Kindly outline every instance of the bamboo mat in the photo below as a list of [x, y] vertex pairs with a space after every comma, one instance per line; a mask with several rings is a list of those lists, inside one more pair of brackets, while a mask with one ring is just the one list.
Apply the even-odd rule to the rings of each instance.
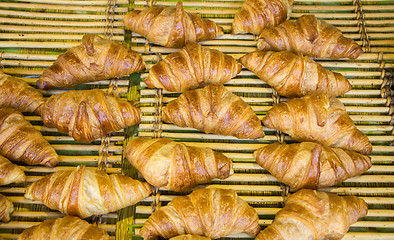
[[[373, 144], [372, 167], [366, 174], [347, 180], [343, 184], [321, 190], [343, 194], [353, 194], [364, 198], [369, 205], [369, 214], [353, 225], [344, 239], [394, 239], [394, 183], [393, 108], [392, 71], [394, 60], [394, 4], [389, 1], [304, 0], [295, 2], [290, 18], [295, 19], [306, 13], [311, 13], [339, 28], [344, 34], [362, 45], [364, 52], [357, 60], [316, 60], [325, 67], [341, 73], [350, 80], [354, 89], [338, 99], [344, 103], [349, 114], [360, 130], [367, 134]], [[122, 20], [124, 15], [133, 8], [140, 9], [149, 4], [175, 6], [176, 1], [167, 1], [89, 0], [82, 1], [70, 0], [14, 0], [0, 2], [0, 63], [5, 73], [24, 78], [33, 87], [44, 69], [51, 65], [58, 55], [71, 47], [79, 44], [83, 35], [87, 33], [100, 34], [125, 43], [142, 54], [148, 69], [162, 57], [177, 50], [149, 44], [146, 40], [137, 34], [124, 30]], [[263, 227], [271, 223], [276, 212], [281, 209], [285, 197], [292, 190], [281, 184], [266, 171], [256, 164], [252, 155], [253, 151], [264, 145], [278, 140], [274, 130], [265, 128], [266, 137], [258, 140], [241, 140], [231, 137], [208, 134], [189, 128], [181, 128], [161, 122], [161, 107], [179, 95], [148, 88], [139, 80], [147, 77], [147, 72], [111, 81], [96, 82], [82, 85], [78, 89], [100, 88], [104, 90], [115, 88], [120, 96], [134, 101], [140, 95], [140, 105], [143, 116], [137, 135], [143, 137], [166, 137], [195, 146], [208, 146], [232, 158], [234, 162], [235, 174], [224, 181], [215, 181], [202, 187], [217, 187], [234, 189], [257, 210]], [[98, 162], [107, 159], [107, 173], [122, 173], [141, 178], [122, 157], [122, 150], [135, 129], [131, 128], [114, 133], [104, 139], [88, 144], [75, 143], [71, 137], [58, 133], [55, 129], [44, 127], [39, 116], [26, 113], [27, 118], [50, 141], [61, 157], [61, 163], [53, 169], [44, 167], [27, 167], [28, 182], [32, 182], [51, 172], [74, 167], [82, 163], [95, 168], [99, 167]], [[251, 35], [231, 35], [230, 28], [234, 15], [241, 7], [243, 1], [184, 1], [187, 11], [212, 19], [225, 29], [225, 35], [214, 39], [201, 44], [220, 50], [237, 58], [256, 49], [255, 37]], [[145, 199], [135, 207], [130, 207], [117, 212], [105, 215], [98, 219], [89, 219], [108, 231], [112, 238], [121, 239], [139, 238], [139, 229], [156, 207], [166, 204], [178, 194], [160, 188], [156, 194]], [[15, 209], [10, 222], [0, 224], [0, 235], [7, 239], [16, 239], [22, 230], [46, 219], [61, 216], [58, 212], [50, 210], [41, 204], [23, 199], [23, 193], [26, 183], [0, 187], [0, 192], [8, 196], [14, 203]], [[227, 88], [243, 98], [256, 112], [261, 119], [275, 102], [288, 100], [275, 94], [270, 87], [244, 68], [238, 76], [226, 84]], [[54, 89], [43, 92], [46, 97], [70, 89]], [[243, 233], [228, 237], [247, 238]], [[282, 136], [287, 141], [290, 137]]]

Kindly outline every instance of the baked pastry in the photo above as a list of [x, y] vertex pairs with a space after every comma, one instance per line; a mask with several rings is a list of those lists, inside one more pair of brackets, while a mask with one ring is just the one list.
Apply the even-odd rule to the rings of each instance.
[[232, 24], [232, 34], [245, 33], [251, 33], [257, 35], [261, 33], [265, 28], [270, 28], [274, 27], [289, 18], [291, 11], [293, 0], [245, 0], [242, 5], [241, 9], [235, 16], [234, 21]]
[[211, 239], [203, 236], [197, 235], [192, 235], [188, 234], [186, 235], [180, 235], [175, 237], [169, 238], [172, 240], [209, 240]]
[[228, 189], [199, 189], [186, 196], [180, 196], [175, 198], [166, 206], [159, 209], [150, 216], [140, 231], [140, 235], [146, 240], [150, 240], [159, 237], [170, 238], [179, 235], [186, 234], [199, 235], [214, 239], [220, 238], [232, 233], [246, 232], [252, 237], [256, 236], [260, 230], [258, 223], [258, 216], [256, 210], [250, 206], [247, 202], [238, 197], [235, 191]]
[[223, 29], [211, 20], [201, 18], [195, 14], [186, 12], [184, 11], [182, 2], [178, 2], [176, 7], [153, 6], [142, 10], [134, 10], [128, 13], [124, 18], [124, 23], [126, 28], [141, 35], [146, 38], [152, 43], [171, 48], [183, 48], [187, 43], [194, 42], [198, 42], [216, 38], [218, 36], [223, 34]]
[[345, 58], [354, 59], [358, 58], [362, 51], [361, 47], [352, 39], [344, 37], [340, 30], [327, 22], [318, 20], [314, 15], [304, 15], [296, 20], [288, 20], [273, 28], [263, 30], [259, 36], [257, 44], [257, 48], [263, 50], [269, 50], [280, 51], [287, 50], [295, 53], [300, 52], [307, 56], [317, 58], [334, 59]]
[[5, 185], [13, 183], [21, 183], [26, 181], [26, 176], [24, 172], [19, 166], [12, 163], [6, 158], [0, 155], [0, 185]]
[[324, 93], [330, 96], [339, 96], [344, 94], [352, 89], [351, 85], [347, 79], [342, 74], [330, 71], [319, 64], [310, 58], [299, 53], [297, 55], [287, 51], [276, 52], [270, 51], [254, 51], [243, 56], [239, 59], [243, 65], [257, 75], [261, 79], [271, 86], [281, 95], [288, 97], [299, 97], [314, 93]]
[[274, 105], [267, 113], [263, 120], [264, 125], [270, 128], [278, 130], [288, 134], [295, 140], [300, 141], [311, 141], [318, 142], [326, 146], [341, 148], [356, 151], [366, 155], [372, 153], [372, 145], [367, 136], [358, 129], [348, 115], [344, 106], [338, 99], [330, 97], [325, 94], [314, 94], [299, 98], [294, 98], [289, 101]]
[[143, 176], [147, 182], [156, 187], [164, 187], [169, 190], [176, 191], [183, 191], [188, 190], [197, 185], [209, 182], [215, 178], [224, 179], [233, 174], [232, 161], [221, 153], [215, 152], [209, 148], [202, 148], [187, 146], [182, 143], [178, 143], [166, 138], [147, 139], [145, 138], [135, 138], [128, 143], [125, 152], [126, 158]]
[[110, 240], [108, 233], [104, 230], [85, 221], [77, 217], [71, 216], [66, 216], [62, 218], [49, 219], [45, 220], [40, 224], [26, 229], [19, 235], [18, 240], [56, 240], [60, 239], [65, 240], [89, 240], [87, 239], [96, 240]]
[[43, 96], [39, 90], [31, 86], [26, 82], [22, 79], [5, 74], [0, 70], [0, 107], [11, 107], [21, 112], [32, 112], [39, 113], [39, 107], [43, 104], [45, 100]]
[[234, 136], [241, 139], [255, 139], [264, 137], [263, 129], [260, 120], [254, 112], [252, 108], [239, 97], [229, 91], [222, 85], [209, 85], [201, 89], [187, 91], [182, 94], [176, 99], [170, 102], [163, 109], [163, 122], [171, 123], [183, 127], [192, 127], [207, 133], [211, 133]]
[[29, 165], [44, 165], [50, 167], [56, 166], [59, 161], [59, 157], [56, 152], [40, 132], [33, 127], [24, 117], [19, 111], [8, 107], [0, 108], [0, 154], [12, 161], [24, 162]]
[[85, 167], [84, 165], [80, 165], [74, 170], [59, 171], [46, 176], [27, 186], [24, 197], [27, 199], [39, 201], [43, 203], [51, 209], [56, 210], [68, 215], [78, 216], [84, 218], [94, 215], [98, 215], [105, 214], [116, 211], [122, 208], [133, 205], [150, 195], [152, 189], [148, 183], [138, 181], [124, 175], [118, 174], [109, 175], [102, 171]]
[[10, 221], [10, 216], [13, 211], [13, 203], [5, 196], [1, 194], [0, 195], [0, 221], [6, 222]]
[[368, 206], [363, 199], [353, 196], [347, 196], [341, 197], [336, 194], [328, 193], [307, 189], [302, 189], [293, 194], [286, 200], [284, 208], [277, 213], [272, 224], [259, 233], [255, 240], [293, 240], [295, 235], [299, 239], [309, 239], [313, 240], [328, 239], [342, 239], [345, 234], [348, 230], [351, 224], [355, 223], [360, 217], [366, 216], [368, 210]]
[[42, 107], [42, 111], [41, 115], [45, 126], [57, 128], [59, 132], [65, 133], [73, 137], [75, 141], [88, 143], [107, 134], [136, 124], [140, 122], [141, 116], [140, 109], [134, 106], [127, 100], [112, 96], [99, 89], [94, 89], [90, 90], [73, 90], [51, 96]]
[[90, 82], [121, 77], [136, 72], [140, 72], [145, 70], [144, 63], [140, 54], [117, 42], [104, 39], [97, 35], [89, 34], [82, 37], [82, 44], [71, 48], [64, 53], [59, 55], [57, 59], [49, 68], [45, 69], [43, 73], [37, 82], [37, 86], [42, 89], [48, 89], [54, 87], [74, 87], [80, 84]]
[[150, 69], [148, 78], [145, 81], [148, 87], [153, 88], [162, 88], [171, 92], [177, 92], [194, 89], [209, 84], [222, 84], [229, 81], [241, 71], [242, 67], [234, 58], [217, 50], [204, 47], [196, 43], [189, 43], [181, 50], [175, 53], [170, 54], [160, 62], [155, 65]]
[[289, 144], [282, 144], [278, 143], [269, 144], [261, 148], [254, 152], [255, 159], [259, 165], [267, 170], [280, 181], [288, 185], [295, 190], [302, 188], [306, 188], [315, 189], [332, 186], [342, 182], [347, 179], [361, 174], [368, 170], [372, 165], [371, 158], [353, 151], [327, 147], [317, 143], [308, 142]]

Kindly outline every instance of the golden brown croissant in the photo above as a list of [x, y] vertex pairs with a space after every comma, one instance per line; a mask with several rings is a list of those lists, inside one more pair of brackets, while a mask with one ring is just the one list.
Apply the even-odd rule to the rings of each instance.
[[265, 28], [272, 28], [286, 20], [290, 16], [293, 0], [245, 0], [240, 11], [235, 15], [234, 21], [232, 24], [232, 34], [245, 33], [251, 33], [257, 35], [261, 33]]
[[233, 172], [231, 160], [222, 154], [215, 152], [209, 148], [202, 148], [187, 146], [182, 143], [178, 143], [166, 138], [147, 139], [143, 138], [135, 138], [127, 144], [125, 153], [128, 160], [143, 176], [149, 183], [157, 187], [165, 187], [170, 190], [177, 191], [185, 191], [199, 184], [206, 183], [215, 178], [224, 179], [230, 176]]
[[176, 99], [170, 102], [163, 109], [163, 121], [175, 124], [182, 127], [192, 127], [208, 133], [212, 133], [224, 135], [230, 135], [242, 139], [250, 138], [255, 139], [264, 137], [263, 129], [260, 121], [250, 106], [239, 97], [229, 91], [222, 85], [209, 85], [204, 88], [187, 91], [182, 94]]
[[26, 229], [19, 235], [18, 240], [56, 240], [60, 239], [65, 240], [110, 240], [108, 233], [104, 230], [85, 221], [77, 217], [68, 216], [61, 218], [49, 219], [45, 220], [40, 224]]
[[6, 158], [0, 155], [0, 185], [6, 185], [12, 183], [21, 183], [26, 181], [26, 176], [24, 172], [19, 166], [12, 163]]
[[306, 188], [315, 189], [332, 186], [342, 182], [347, 179], [361, 174], [368, 170], [372, 165], [370, 157], [357, 153], [353, 151], [327, 147], [317, 143], [309, 142], [302, 142], [304, 143], [284, 144], [276, 143], [267, 145], [255, 151], [254, 155], [256, 160], [259, 165], [267, 170], [279, 180], [294, 189]]
[[42, 107], [42, 111], [41, 115], [45, 126], [52, 127], [56, 127], [59, 131], [67, 134], [73, 137], [76, 141], [89, 143], [96, 139], [106, 135], [107, 134], [139, 123], [141, 118], [140, 113], [140, 109], [134, 106], [126, 100], [105, 94], [101, 89], [94, 89], [92, 90], [72, 90], [64, 93], [53, 95], [48, 99]]
[[251, 207], [248, 203], [238, 197], [235, 191], [228, 189], [199, 189], [186, 196], [180, 196], [175, 198], [166, 206], [161, 208], [150, 216], [140, 231], [141, 236], [146, 240], [154, 239], [160, 236], [166, 238], [170, 238], [174, 236], [185, 234], [201, 235], [210, 238], [215, 239], [223, 237], [231, 233], [245, 232], [254, 238], [260, 230], [258, 223], [258, 215], [255, 209]]
[[278, 51], [287, 50], [295, 53], [300, 52], [305, 55], [317, 58], [325, 58], [334, 59], [345, 58], [356, 59], [362, 52], [361, 47], [352, 39], [344, 37], [340, 30], [327, 22], [318, 20], [314, 15], [304, 15], [296, 20], [288, 20], [273, 28], [263, 30], [258, 39], [257, 48], [263, 50], [271, 50]]
[[325, 94], [314, 94], [299, 98], [295, 98], [289, 101], [274, 105], [267, 113], [263, 120], [265, 126], [281, 131], [288, 134], [294, 139], [298, 141], [313, 141], [318, 142], [326, 146], [336, 147], [359, 152], [366, 155], [372, 153], [372, 145], [367, 136], [356, 128], [355, 124], [349, 117], [343, 104], [337, 99], [333, 97], [329, 97]]
[[368, 206], [363, 199], [353, 196], [347, 196], [341, 197], [336, 194], [328, 193], [307, 189], [302, 189], [293, 194], [286, 200], [284, 208], [277, 213], [272, 224], [258, 234], [255, 240], [282, 240], [305, 239], [315, 240], [326, 239], [341, 239], [349, 229], [350, 225], [354, 223], [361, 217], [366, 216], [368, 210]]
[[56, 152], [40, 132], [33, 127], [24, 117], [22, 114], [14, 109], [8, 107], [0, 108], [0, 154], [12, 161], [18, 161], [23, 162], [29, 165], [45, 165], [51, 167], [55, 165], [59, 162], [59, 158]]
[[339, 96], [351, 90], [351, 85], [347, 79], [341, 74], [326, 69], [310, 58], [299, 53], [297, 55], [287, 51], [276, 52], [270, 51], [255, 51], [241, 57], [240, 60], [243, 65], [257, 75], [261, 79], [271, 86], [281, 95], [288, 97], [299, 97], [314, 93], [325, 93], [331, 96]]
[[73, 47], [64, 53], [58, 56], [57, 60], [48, 68], [44, 70], [43, 74], [37, 82], [37, 86], [42, 89], [47, 89], [53, 87], [73, 87], [83, 83], [120, 77], [136, 72], [145, 71], [144, 63], [140, 54], [117, 42], [104, 39], [97, 35], [89, 34], [82, 37], [82, 45]]
[[211, 20], [201, 18], [195, 14], [186, 12], [184, 11], [182, 2], [178, 2], [176, 7], [153, 6], [142, 10], [134, 10], [128, 13], [124, 18], [124, 23], [126, 28], [143, 36], [153, 43], [156, 44], [167, 47], [176, 48], [180, 48], [191, 42], [198, 42], [216, 38], [218, 36], [223, 34], [223, 29]]
[[25, 198], [42, 202], [48, 207], [68, 215], [78, 216], [84, 218], [94, 215], [106, 214], [137, 203], [148, 196], [152, 191], [150, 185], [120, 174], [115, 174], [109, 175], [102, 171], [95, 169], [87, 168], [82, 164], [74, 170], [59, 171], [46, 176], [31, 184], [26, 189]]
[[188, 234], [186, 235], [180, 235], [175, 237], [169, 238], [172, 240], [209, 240], [211, 239], [203, 236], [197, 235], [192, 235]]
[[0, 221], [6, 222], [10, 221], [10, 215], [13, 211], [13, 203], [5, 196], [1, 194], [0, 195]]
[[197, 43], [189, 43], [181, 50], [175, 53], [170, 54], [163, 60], [155, 65], [150, 69], [148, 78], [145, 81], [148, 87], [153, 88], [162, 88], [168, 91], [174, 92], [178, 92], [193, 89], [209, 84], [222, 84], [234, 77], [241, 71], [242, 67], [234, 58], [217, 50], [203, 47]]
[[0, 107], [11, 107], [21, 112], [34, 112], [39, 113], [39, 107], [43, 104], [45, 100], [43, 96], [39, 90], [31, 86], [22, 79], [10, 76], [0, 71]]

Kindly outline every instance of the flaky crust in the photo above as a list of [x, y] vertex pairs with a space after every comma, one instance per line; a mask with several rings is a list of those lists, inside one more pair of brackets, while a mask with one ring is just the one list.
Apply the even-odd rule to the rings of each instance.
[[0, 185], [5, 185], [13, 183], [21, 183], [26, 181], [26, 176], [24, 172], [19, 166], [12, 163], [6, 158], [2, 156], [0, 156]]
[[272, 224], [258, 234], [255, 240], [293, 240], [295, 235], [299, 239], [309, 239], [313, 240], [328, 239], [334, 239], [338, 240], [342, 238], [348, 230], [351, 224], [355, 223], [360, 217], [366, 216], [368, 210], [368, 206], [363, 199], [353, 196], [347, 196], [341, 197], [336, 194], [328, 193], [307, 189], [302, 189], [293, 194], [286, 200], [284, 208], [277, 213]]
[[40, 132], [33, 127], [24, 117], [21, 113], [11, 108], [5, 107], [0, 108], [0, 154], [12, 161], [18, 161], [23, 162], [29, 165], [45, 165], [49, 167], [55, 166], [59, 161], [59, 157], [56, 152]]
[[222, 84], [234, 77], [241, 71], [242, 67], [234, 58], [217, 50], [204, 47], [196, 43], [190, 43], [178, 52], [170, 54], [163, 60], [155, 65], [150, 69], [148, 78], [145, 81], [148, 87], [153, 88], [162, 88], [171, 92], [178, 92], [192, 89], [209, 84]]
[[59, 132], [65, 133], [73, 137], [76, 141], [89, 143], [96, 139], [106, 135], [108, 133], [114, 132], [129, 126], [132, 126], [140, 122], [141, 116], [140, 109], [134, 106], [126, 100], [106, 94], [101, 89], [95, 89], [91, 90], [73, 90], [51, 96], [42, 107], [42, 111], [41, 115], [45, 126], [57, 128]]
[[10, 221], [10, 215], [13, 211], [13, 203], [5, 196], [1, 194], [0, 195], [0, 221], [6, 222]]
[[234, 21], [232, 24], [232, 34], [245, 33], [251, 33], [257, 35], [261, 33], [265, 28], [272, 28], [286, 20], [290, 16], [293, 0], [245, 0], [240, 11], [235, 15]]
[[241, 139], [255, 139], [264, 137], [263, 129], [260, 120], [254, 112], [252, 108], [239, 97], [229, 91], [222, 85], [209, 85], [201, 89], [186, 91], [176, 99], [170, 102], [163, 109], [163, 122], [172, 123], [182, 127], [190, 127], [198, 129], [207, 133], [211, 133], [234, 136]]
[[223, 29], [210, 20], [201, 18], [195, 14], [186, 12], [184, 11], [182, 2], [178, 2], [176, 7], [153, 6], [142, 10], [134, 10], [128, 13], [124, 18], [124, 23], [126, 28], [143, 36], [153, 43], [167, 47], [176, 48], [183, 48], [187, 43], [194, 42], [198, 42], [215, 38], [220, 35], [223, 35]]
[[80, 84], [90, 82], [121, 77], [136, 72], [145, 71], [144, 63], [140, 54], [117, 42], [104, 39], [97, 35], [89, 34], [82, 37], [82, 44], [81, 44], [70, 49], [64, 53], [58, 56], [57, 60], [48, 68], [44, 70], [42, 75], [37, 82], [37, 86], [42, 89], [48, 89], [54, 87], [74, 87]]
[[288, 20], [273, 28], [263, 30], [258, 39], [257, 48], [263, 50], [269, 50], [280, 51], [287, 50], [295, 53], [300, 52], [308, 56], [319, 58], [337, 59], [342, 58], [356, 59], [362, 52], [361, 47], [352, 39], [344, 37], [340, 30], [327, 22], [318, 20], [314, 15], [304, 15], [296, 20]]
[[372, 165], [370, 157], [352, 151], [335, 148], [325, 147], [320, 144], [311, 142], [302, 142], [304, 143], [284, 144], [276, 143], [267, 145], [257, 150], [254, 154], [256, 160], [259, 165], [267, 170], [280, 181], [288, 185], [292, 188], [297, 190], [301, 188], [306, 188], [315, 189], [332, 186], [342, 182], [347, 179], [361, 174], [368, 170]]
[[271, 86], [281, 95], [288, 97], [299, 97], [314, 93], [324, 93], [330, 96], [340, 96], [351, 90], [351, 85], [347, 79], [342, 74], [328, 70], [312, 59], [299, 53], [297, 55], [287, 51], [276, 52], [270, 51], [254, 51], [243, 56], [239, 59], [243, 65], [257, 75], [261, 79]]
[[78, 216], [84, 218], [94, 215], [106, 214], [137, 203], [148, 196], [152, 191], [150, 185], [120, 174], [115, 174], [109, 175], [102, 171], [85, 167], [84, 165], [80, 165], [74, 170], [59, 171], [44, 177], [28, 186], [25, 192], [25, 198], [42, 202], [48, 207], [68, 215]]
[[359, 152], [366, 155], [372, 153], [372, 145], [367, 136], [358, 129], [348, 115], [344, 106], [337, 98], [329, 97], [325, 94], [314, 94], [299, 98], [295, 98], [289, 101], [274, 105], [262, 120], [265, 126], [281, 131], [288, 134], [294, 139], [298, 141], [311, 141], [318, 142], [326, 146], [335, 147]]
[[45, 220], [40, 224], [26, 229], [19, 235], [18, 240], [56, 240], [60, 239], [65, 240], [110, 240], [108, 233], [104, 230], [85, 221], [77, 217], [67, 216], [62, 218], [50, 219]]
[[39, 113], [39, 107], [43, 104], [45, 100], [43, 96], [39, 90], [31, 86], [22, 79], [5, 74], [0, 70], [0, 107], [11, 107], [21, 112], [32, 112]]
[[224, 179], [230, 176], [233, 172], [231, 160], [222, 154], [215, 152], [209, 148], [202, 148], [187, 146], [182, 143], [178, 143], [166, 138], [147, 139], [145, 138], [137, 138], [130, 141], [127, 145], [125, 153], [127, 159], [143, 176], [149, 183], [157, 187], [162, 187], [174, 191], [184, 191], [190, 189], [196, 185], [206, 183], [215, 178]]
[[186, 196], [177, 197], [166, 206], [161, 208], [150, 216], [140, 231], [141, 236], [146, 240], [155, 239], [160, 236], [166, 238], [170, 238], [179, 235], [186, 234], [199, 235], [214, 239], [220, 238], [232, 233], [245, 232], [254, 238], [260, 230], [258, 223], [258, 216], [256, 210], [249, 205], [245, 201], [238, 197], [235, 191], [228, 189], [199, 189]]

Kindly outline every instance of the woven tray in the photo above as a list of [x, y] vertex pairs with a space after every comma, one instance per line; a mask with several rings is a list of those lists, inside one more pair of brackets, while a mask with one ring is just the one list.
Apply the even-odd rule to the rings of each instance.
[[[321, 190], [342, 195], [351, 194], [364, 198], [369, 206], [369, 214], [353, 225], [344, 239], [394, 239], [394, 184], [393, 107], [392, 70], [394, 58], [394, 4], [390, 1], [303, 0], [295, 2], [291, 16], [292, 20], [306, 13], [311, 13], [339, 28], [346, 36], [354, 39], [363, 47], [364, 53], [356, 60], [316, 60], [325, 67], [341, 73], [350, 80], [354, 89], [338, 99], [344, 103], [349, 114], [360, 130], [367, 134], [373, 144], [372, 168], [361, 176], [350, 179], [339, 185]], [[75, 143], [68, 135], [58, 133], [55, 129], [44, 127], [39, 116], [32, 114], [25, 115], [36, 128], [40, 130], [62, 157], [60, 164], [54, 168], [27, 166], [28, 183], [54, 171], [73, 168], [79, 164], [103, 168], [109, 173], [122, 173], [138, 178], [142, 178], [122, 157], [123, 149], [128, 140], [135, 136], [148, 137], [166, 137], [195, 146], [208, 146], [232, 158], [234, 162], [235, 174], [224, 181], [215, 180], [210, 184], [198, 187], [216, 187], [233, 189], [256, 209], [263, 227], [270, 224], [276, 212], [280, 210], [287, 195], [294, 191], [279, 182], [266, 171], [257, 165], [252, 155], [253, 151], [266, 144], [290, 138], [271, 129], [264, 129], [267, 136], [261, 140], [241, 140], [231, 137], [208, 134], [189, 128], [182, 128], [161, 122], [161, 108], [180, 94], [147, 88], [141, 80], [147, 77], [147, 72], [118, 79], [80, 85], [78, 89], [100, 88], [114, 93], [130, 100], [139, 100], [143, 115], [142, 122], [138, 128], [129, 128], [109, 135], [90, 144]], [[90, 0], [81, 1], [71, 0], [15, 0], [0, 2], [0, 63], [5, 73], [21, 77], [33, 86], [44, 69], [52, 64], [57, 55], [80, 43], [82, 36], [87, 33], [101, 34], [110, 39], [123, 42], [142, 54], [148, 69], [166, 55], [177, 50], [153, 45], [137, 34], [124, 30], [122, 20], [125, 14], [132, 9], [141, 9], [148, 5], [175, 6], [176, 1], [162, 1]], [[253, 35], [231, 35], [230, 28], [234, 15], [241, 7], [243, 1], [202, 1], [184, 2], [184, 7], [189, 11], [214, 20], [225, 29], [225, 35], [200, 44], [214, 48], [238, 58], [246, 53], [256, 50], [256, 41]], [[139, 238], [139, 229], [154, 210], [167, 203], [179, 194], [156, 188], [155, 193], [138, 204], [107, 215], [88, 220], [106, 229], [113, 238], [120, 239]], [[22, 198], [26, 184], [15, 184], [0, 188], [0, 192], [8, 196], [14, 203], [15, 210], [9, 223], [0, 223], [0, 235], [7, 239], [16, 239], [23, 230], [48, 218], [61, 217], [60, 213], [50, 210], [43, 205]], [[243, 98], [256, 112], [260, 118], [276, 103], [288, 100], [273, 92], [272, 88], [262, 82], [251, 72], [244, 69], [238, 76], [226, 84], [227, 88]], [[69, 89], [55, 89], [43, 92], [46, 97]], [[243, 233], [228, 237], [247, 238]]]

